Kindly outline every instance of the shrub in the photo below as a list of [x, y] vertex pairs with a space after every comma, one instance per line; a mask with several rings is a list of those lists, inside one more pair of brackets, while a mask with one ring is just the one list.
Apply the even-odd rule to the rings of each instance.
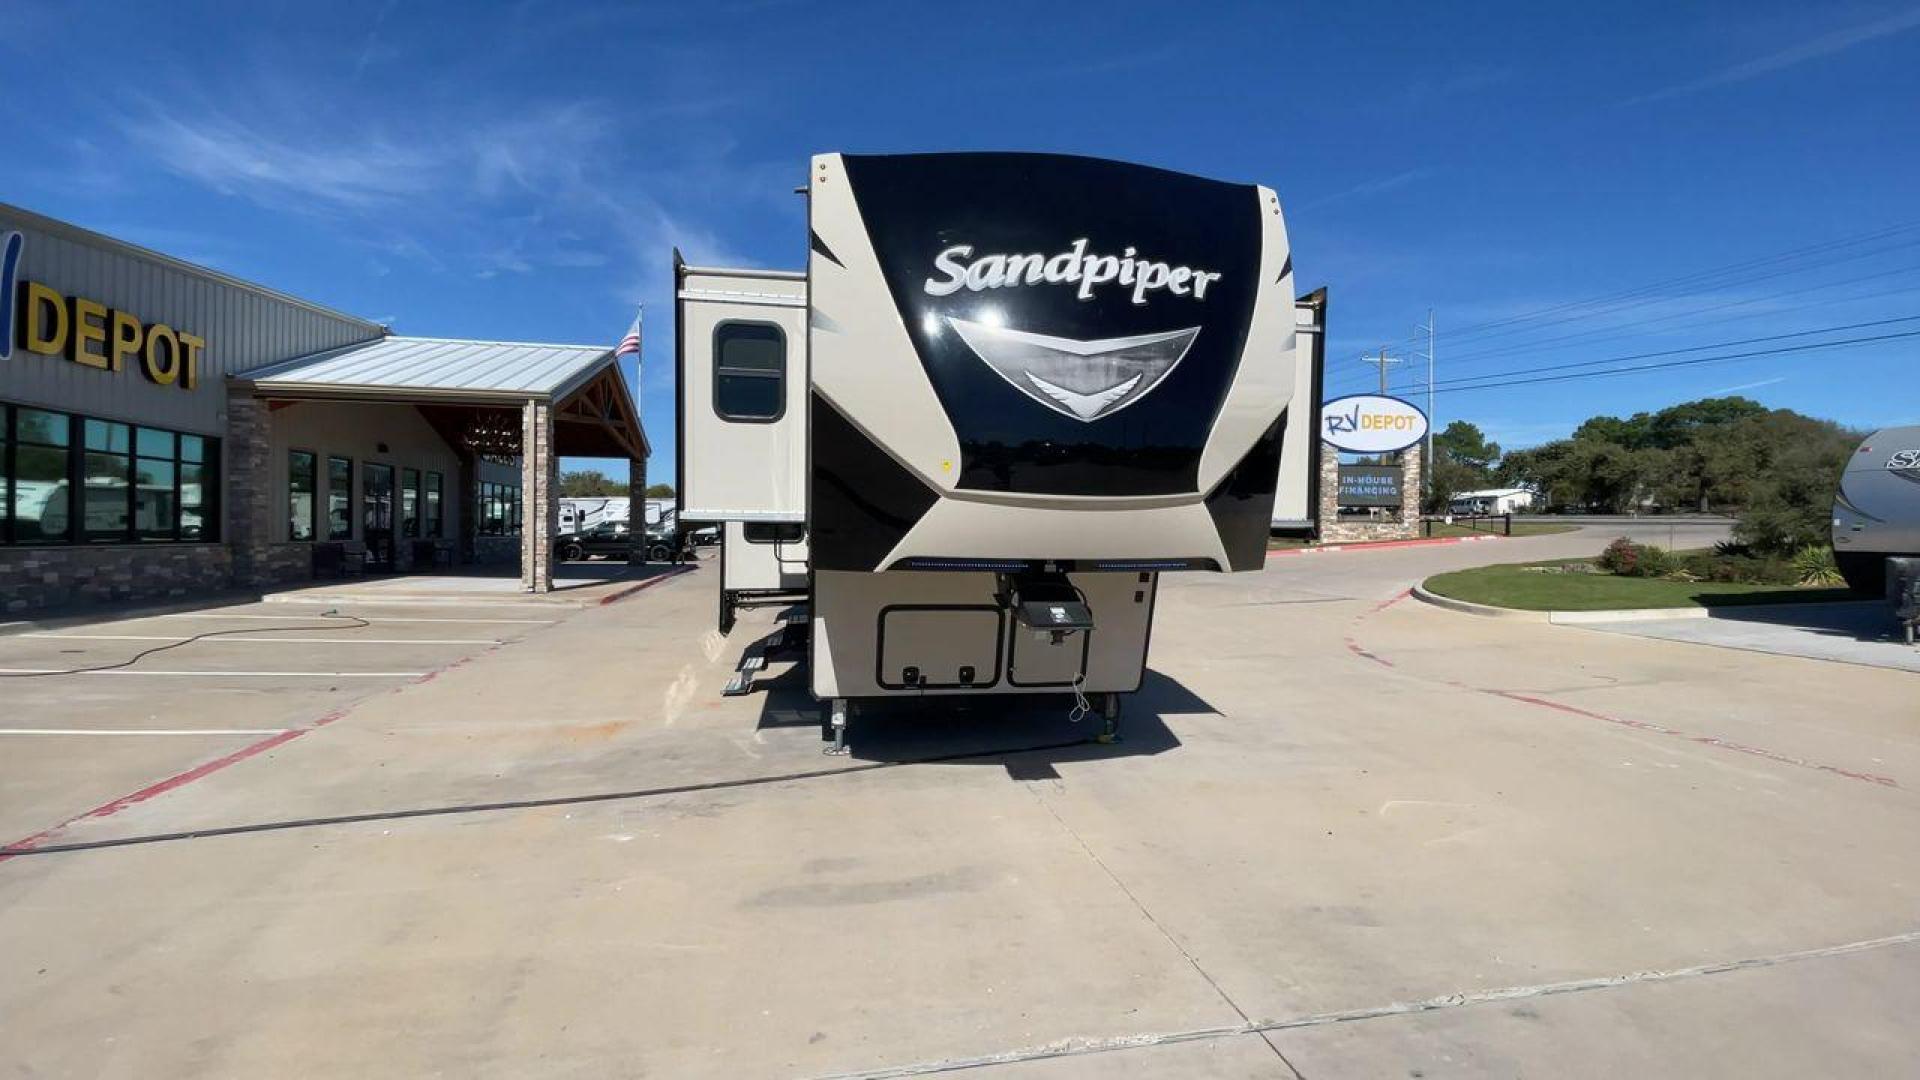
[[1839, 571], [1833, 549], [1823, 544], [1815, 544], [1802, 547], [1794, 555], [1791, 561], [1792, 570], [1798, 584], [1813, 586], [1833, 586], [1842, 584], [1844, 580]]
[[1690, 552], [1678, 559], [1678, 570], [1697, 580], [1720, 583], [1791, 585], [1799, 583], [1802, 578], [1793, 565], [1785, 560], [1748, 554], [1723, 554], [1716, 552]]
[[1620, 537], [1610, 543], [1597, 560], [1599, 566], [1610, 573], [1625, 576], [1633, 576], [1639, 561], [1639, 547], [1626, 537]]
[[1600, 568], [1618, 576], [1656, 578], [1665, 576], [1681, 567], [1674, 556], [1659, 546], [1636, 544], [1624, 536], [1609, 544], [1597, 561]]

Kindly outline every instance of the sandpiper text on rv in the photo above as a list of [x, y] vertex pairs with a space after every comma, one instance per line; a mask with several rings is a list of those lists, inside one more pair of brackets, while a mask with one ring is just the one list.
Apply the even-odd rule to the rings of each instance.
[[947, 296], [964, 287], [971, 291], [1047, 283], [1078, 283], [1078, 299], [1091, 300], [1094, 288], [1111, 282], [1132, 287], [1132, 304], [1144, 305], [1149, 294], [1163, 289], [1175, 295], [1204, 300], [1207, 286], [1223, 277], [1220, 273], [1136, 258], [1136, 248], [1128, 246], [1120, 256], [1086, 253], [1087, 238], [1076, 239], [1068, 250], [1049, 257], [1042, 254], [988, 254], [964, 263], [974, 253], [971, 245], [954, 245], [940, 252], [933, 262], [945, 279], [927, 278], [923, 289], [931, 296]]

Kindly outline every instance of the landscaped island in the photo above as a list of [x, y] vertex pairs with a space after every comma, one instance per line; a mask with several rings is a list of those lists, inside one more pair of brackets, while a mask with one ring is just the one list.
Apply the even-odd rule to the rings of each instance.
[[1834, 587], [1835, 576], [1812, 555], [1790, 560], [1756, 558], [1733, 545], [1714, 550], [1667, 552], [1652, 546], [1616, 541], [1603, 556], [1483, 567], [1437, 575], [1423, 583], [1427, 591], [1446, 598], [1499, 607], [1538, 611], [1587, 611], [1812, 602], [1855, 598], [1843, 587]]

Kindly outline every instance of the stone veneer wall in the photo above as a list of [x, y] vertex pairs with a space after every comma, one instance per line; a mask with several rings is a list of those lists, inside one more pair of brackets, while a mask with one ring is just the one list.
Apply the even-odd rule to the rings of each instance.
[[231, 556], [228, 547], [218, 544], [157, 544], [19, 548], [0, 548], [0, 608], [9, 614], [101, 602], [165, 600], [227, 587], [231, 578]]
[[1344, 543], [1417, 538], [1421, 531], [1420, 494], [1422, 487], [1422, 451], [1418, 444], [1400, 453], [1403, 470], [1402, 502], [1397, 519], [1340, 518], [1338, 511], [1338, 453], [1323, 443], [1320, 448], [1320, 487], [1318, 540], [1323, 543]]
[[520, 547], [523, 591], [544, 594], [552, 589], [552, 538], [558, 530], [558, 462], [552, 450], [555, 425], [551, 403], [531, 400], [523, 408], [522, 471], [523, 521]]
[[270, 415], [269, 404], [238, 388], [229, 388], [227, 436], [224, 442], [225, 541], [231, 552], [231, 586], [246, 587], [302, 580], [312, 576], [311, 544], [274, 541], [271, 458]]

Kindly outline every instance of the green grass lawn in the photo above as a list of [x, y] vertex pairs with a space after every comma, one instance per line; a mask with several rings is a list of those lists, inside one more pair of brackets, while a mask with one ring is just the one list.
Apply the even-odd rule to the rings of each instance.
[[[1563, 523], [1532, 521], [1514, 521], [1511, 535], [1516, 537], [1550, 535], [1575, 531], [1579, 526]], [[1496, 523], [1483, 523], [1482, 528], [1476, 529], [1457, 524], [1448, 524], [1436, 521], [1431, 525], [1433, 537], [1485, 535], [1490, 531], [1495, 535], [1502, 535]]]
[[1496, 565], [1437, 575], [1424, 582], [1425, 589], [1438, 595], [1481, 604], [1527, 610], [1584, 611], [1827, 601], [1853, 598], [1847, 589], [1702, 582], [1695, 583], [1594, 574], [1553, 574], [1526, 571], [1527, 566], [1562, 565], [1586, 560], [1572, 559], [1537, 563]]
[[[1575, 531], [1579, 526], [1560, 523], [1526, 521], [1514, 523], [1512, 535], [1516, 537], [1550, 535]], [[1488, 535], [1490, 530], [1484, 528], [1476, 530], [1460, 525], [1449, 525], [1436, 521], [1432, 527], [1432, 537], [1446, 537]], [[1308, 540], [1293, 538], [1270, 538], [1269, 550], [1314, 546]], [[1360, 546], [1367, 542], [1342, 542], [1341, 547]], [[1503, 535], [1496, 530], [1491, 535]]]

